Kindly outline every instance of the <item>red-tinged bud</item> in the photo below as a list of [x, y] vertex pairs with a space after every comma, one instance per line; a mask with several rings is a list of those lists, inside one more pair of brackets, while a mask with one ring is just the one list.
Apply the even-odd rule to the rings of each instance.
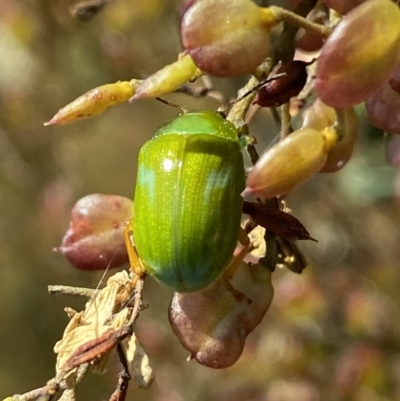
[[259, 7], [250, 0], [232, 0], [228, 2], [224, 0], [199, 0], [194, 2], [189, 1], [185, 8], [181, 22], [181, 33], [182, 43], [185, 49], [192, 57], [197, 65], [203, 72], [220, 77], [233, 77], [253, 73], [267, 56], [269, 52], [270, 38], [270, 28], [278, 22], [273, 12], [266, 8]]
[[296, 36], [296, 48], [306, 53], [312, 53], [316, 52], [322, 48], [324, 42], [321, 36], [305, 30], [301, 29]]
[[64, 237], [61, 246], [55, 249], [65, 255], [72, 265], [79, 269], [86, 270], [104, 270], [108, 268], [116, 268], [128, 262], [128, 258], [123, 235], [125, 225], [132, 215], [133, 204], [131, 200], [120, 196], [112, 195], [92, 194], [81, 199], [77, 202], [72, 210], [70, 227]]
[[156, 98], [172, 92], [176, 90], [180, 87], [194, 78], [198, 72], [198, 69], [190, 55], [185, 54], [173, 63], [167, 65], [143, 81], [138, 87], [135, 94], [130, 100], [135, 100], [143, 98]]
[[400, 94], [400, 64], [399, 64], [396, 69], [395, 71], [389, 80], [389, 83], [392, 89], [398, 93]]
[[202, 0], [184, 0], [181, 5], [180, 7], [179, 14], [179, 21], [181, 24], [181, 21], [183, 17], [189, 8], [195, 3]]
[[348, 108], [343, 110], [343, 118], [341, 130], [342, 136], [340, 140], [329, 150], [325, 164], [320, 172], [330, 173], [338, 171], [346, 165], [352, 154], [358, 131], [358, 118], [356, 113], [353, 108]]
[[387, 132], [394, 134], [400, 134], [400, 94], [394, 90], [389, 83], [386, 83], [370, 96], [365, 103], [367, 114], [370, 121], [376, 126]]
[[135, 89], [141, 81], [135, 80], [128, 82], [126, 81], [103, 85], [93, 89], [80, 96], [76, 99], [58, 111], [56, 115], [50, 120], [44, 123], [45, 126], [52, 125], [60, 125], [95, 116], [100, 114], [110, 107], [129, 100], [135, 92]]
[[350, 107], [364, 101], [389, 78], [399, 61], [400, 51], [400, 9], [395, 3], [389, 0], [367, 0], [359, 6], [350, 11], [339, 23], [322, 48], [318, 61], [316, 72], [315, 86], [318, 97], [327, 105], [338, 108]]
[[307, 73], [306, 68], [308, 64], [302, 61], [291, 61], [284, 64], [280, 64], [271, 72], [270, 76], [283, 73], [287, 75], [269, 82], [260, 88], [256, 98], [255, 103], [263, 107], [276, 107], [288, 102], [292, 97], [297, 96], [304, 86], [307, 79]]
[[191, 293], [174, 293], [169, 312], [169, 318], [172, 329], [181, 343], [200, 364], [213, 368], [224, 368], [230, 366], [236, 362], [242, 353], [247, 335], [257, 327], [270, 306], [273, 296], [273, 288], [271, 282], [271, 272], [264, 266], [260, 264], [249, 266], [243, 262], [237, 270], [232, 281], [233, 288], [252, 300], [251, 304], [244, 301], [238, 302], [231, 292], [227, 291], [221, 278], [219, 279], [205, 289]]
[[[322, 46], [324, 41], [322, 36], [313, 33], [302, 28], [298, 32], [295, 39], [296, 47], [305, 52], [314, 52], [319, 50]], [[310, 12], [307, 16], [307, 20], [314, 23], [323, 25], [327, 25], [329, 22], [329, 13], [326, 7], [322, 3], [318, 2], [314, 8]]]
[[306, 128], [294, 132], [275, 145], [264, 153], [249, 174], [246, 184], [246, 187], [242, 195], [253, 195], [265, 199], [274, 197], [283, 196], [318, 172], [323, 166], [326, 160], [328, 150], [333, 146], [335, 138], [334, 134], [327, 132], [331, 135], [328, 139], [320, 132], [313, 129]]

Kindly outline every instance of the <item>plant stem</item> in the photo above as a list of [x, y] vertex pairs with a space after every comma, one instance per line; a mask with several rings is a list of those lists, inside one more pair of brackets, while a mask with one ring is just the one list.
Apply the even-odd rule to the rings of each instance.
[[90, 298], [96, 293], [96, 290], [88, 288], [79, 287], [75, 287], [62, 285], [49, 285], [48, 288], [48, 292], [51, 294], [61, 294], [66, 295], [81, 296], [85, 297]]
[[275, 15], [276, 19], [286, 22], [297, 27], [298, 28], [302, 28], [310, 32], [323, 37], [323, 38], [327, 38], [331, 33], [331, 29], [322, 25], [314, 23], [308, 20], [297, 13], [288, 10], [280, 7], [274, 6], [268, 7]]

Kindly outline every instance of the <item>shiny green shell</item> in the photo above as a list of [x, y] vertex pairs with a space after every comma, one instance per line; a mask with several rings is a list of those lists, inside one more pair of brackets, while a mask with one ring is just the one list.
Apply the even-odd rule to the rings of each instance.
[[217, 113], [208, 111], [197, 111], [184, 114], [159, 129], [151, 140], [144, 144], [140, 151], [134, 203], [134, 216], [133, 231], [135, 246], [147, 272], [161, 282], [179, 292], [189, 292], [204, 288], [218, 277], [229, 263], [236, 245], [242, 212], [242, 201], [241, 194], [245, 185], [244, 167], [241, 149], [237, 141], [237, 132], [234, 126]]

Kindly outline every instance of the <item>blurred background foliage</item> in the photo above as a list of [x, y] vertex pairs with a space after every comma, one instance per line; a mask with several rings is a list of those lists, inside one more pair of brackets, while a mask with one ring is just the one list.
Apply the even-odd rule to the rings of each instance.
[[[106, 83], [145, 77], [175, 59], [180, 49], [177, 21], [178, 0], [115, 0], [88, 22], [77, 21], [69, 13], [70, 2], [62, 0], [0, 0], [0, 296], [0, 398], [41, 386], [54, 375], [53, 345], [61, 336], [67, 321], [64, 306], [81, 307], [84, 301], [47, 295], [48, 283], [96, 287], [102, 274], [75, 271], [62, 256], [52, 252], [68, 227], [70, 209], [81, 196], [96, 192], [133, 196], [137, 155], [140, 147], [158, 126], [177, 115], [175, 109], [147, 100], [119, 106], [94, 119], [60, 127], [42, 127], [59, 108], [91, 88]], [[387, 165], [384, 155], [385, 138], [363, 119], [356, 153], [349, 165], [337, 174], [317, 176], [289, 196], [288, 204], [319, 242], [301, 245], [311, 263], [301, 276], [285, 270], [274, 272], [273, 279], [276, 294], [271, 308], [261, 325], [250, 335], [243, 355], [237, 364], [228, 369], [215, 371], [185, 360], [187, 354], [172, 335], [166, 314], [171, 292], [149, 278], [144, 298], [150, 305], [138, 321], [138, 336], [148, 353], [157, 378], [150, 390], [140, 390], [132, 383], [127, 399], [175, 401], [185, 400], [274, 401], [362, 400], [367, 401], [400, 400], [400, 321], [399, 317], [400, 249], [399, 177], [395, 169]], [[115, 362], [104, 376], [92, 376], [82, 384], [80, 400], [107, 400], [115, 385], [119, 366]], [[252, 121], [251, 130], [261, 144], [270, 140], [278, 130], [264, 110]], [[189, 108], [218, 108], [217, 101], [174, 94], [171, 99]], [[216, 81], [216, 87], [231, 97], [244, 81]]]

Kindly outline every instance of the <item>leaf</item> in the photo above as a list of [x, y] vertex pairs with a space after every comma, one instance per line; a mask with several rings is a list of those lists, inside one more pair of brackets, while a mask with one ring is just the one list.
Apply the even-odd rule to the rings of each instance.
[[308, 240], [317, 241], [312, 238], [301, 222], [293, 216], [283, 211], [265, 204], [244, 201], [243, 208], [243, 213], [250, 215], [255, 222], [269, 231], [283, 238], [294, 240]]
[[128, 339], [123, 341], [123, 346], [125, 351], [126, 357], [136, 382], [142, 388], [147, 388], [151, 385], [154, 380], [154, 376], [152, 368], [150, 365], [148, 356], [141, 345], [137, 339], [136, 335], [133, 333]]
[[295, 60], [297, 61], [291, 61], [284, 64], [279, 64], [270, 74], [270, 76], [283, 73], [287, 74], [278, 79], [269, 82], [260, 88], [254, 103], [264, 107], [275, 107], [280, 106], [285, 103], [289, 102], [290, 98], [297, 96], [305, 85], [307, 78], [307, 73], [306, 68], [308, 64], [302, 61]]

